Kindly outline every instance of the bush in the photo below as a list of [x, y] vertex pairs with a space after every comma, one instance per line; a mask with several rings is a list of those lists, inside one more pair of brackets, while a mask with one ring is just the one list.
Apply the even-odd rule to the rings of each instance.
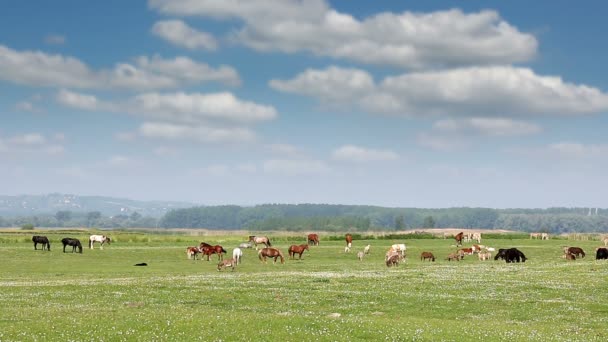
[[34, 225], [32, 224], [25, 224], [21, 226], [21, 230], [34, 230]]

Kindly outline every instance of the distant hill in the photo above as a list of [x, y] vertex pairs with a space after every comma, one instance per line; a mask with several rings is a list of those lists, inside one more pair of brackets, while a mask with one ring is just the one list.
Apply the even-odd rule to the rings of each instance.
[[44, 214], [54, 214], [58, 211], [87, 212], [98, 211], [105, 216], [110, 216], [122, 214], [127, 215], [136, 212], [144, 216], [159, 217], [174, 209], [194, 207], [195, 204], [186, 202], [164, 201], [141, 201], [122, 198], [118, 198], [98, 196], [83, 196], [68, 194], [53, 193], [45, 195], [29, 195], [7, 196], [0, 195], [0, 216], [10, 217], [13, 216], [26, 216]]

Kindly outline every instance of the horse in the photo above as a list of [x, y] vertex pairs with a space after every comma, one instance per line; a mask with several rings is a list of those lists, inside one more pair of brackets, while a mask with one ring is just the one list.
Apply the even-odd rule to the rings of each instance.
[[237, 263], [237, 261], [233, 258], [230, 259], [227, 259], [219, 262], [217, 266], [217, 270], [220, 271], [224, 268], [227, 267], [231, 267], [233, 272]]
[[284, 258], [283, 253], [279, 250], [275, 248], [269, 248], [267, 247], [260, 250], [259, 249], [258, 255], [259, 259], [265, 263], [266, 263], [267, 259], [267, 257], [274, 258], [273, 263], [274, 265], [279, 257], [280, 257], [281, 260], [281, 264], [284, 264]]
[[549, 234], [547, 233], [541, 233], [541, 240], [549, 240]]
[[187, 247], [186, 253], [188, 257], [188, 259], [192, 259], [193, 256], [195, 261], [197, 259], [197, 255], [201, 253], [201, 250], [197, 247]]
[[352, 246], [352, 244], [353, 238], [351, 234], [347, 234], [345, 235], [346, 247], [348, 247], [350, 251], [350, 249]]
[[390, 248], [400, 254], [401, 259], [405, 258], [406, 248], [405, 244], [393, 244]]
[[576, 256], [574, 254], [566, 253], [562, 255], [562, 259], [563, 258], [567, 260], [576, 260]]
[[236, 264], [240, 264], [241, 262], [242, 257], [243, 253], [241, 249], [237, 247], [238, 248], [234, 248], [233, 251], [232, 255], [234, 260], [235, 260]]
[[207, 261], [210, 261], [210, 255], [214, 254], [218, 254], [218, 260], [222, 260], [223, 258], [223, 254], [221, 253], [227, 253], [227, 252], [221, 245], [209, 246], [211, 245], [200, 248], [202, 254], [207, 256]]
[[307, 239], [308, 244], [313, 244], [311, 245], [318, 246], [319, 244], [319, 236], [316, 234], [308, 234]]
[[110, 245], [111, 239], [108, 237], [104, 235], [91, 235], [89, 238], [89, 247], [90, 249], [94, 249], [94, 244], [95, 242], [99, 242], [100, 244], [100, 249], [103, 249], [103, 246], [106, 242], [109, 246]]
[[456, 234], [454, 238], [456, 242], [457, 246], [462, 246], [462, 242], [464, 234], [464, 232], [459, 232], [461, 233]]
[[288, 252], [291, 260], [295, 258], [295, 254], [299, 254], [299, 260], [301, 260], [301, 257], [304, 252], [304, 251], [309, 250], [309, 245], [308, 244], [304, 244], [300, 245], [291, 245], [288, 250]]
[[78, 239], [70, 238], [63, 238], [62, 241], [63, 247], [63, 251], [65, 254], [65, 249], [68, 245], [73, 247], [72, 253], [74, 253], [77, 247], [78, 249], [78, 253], [81, 253], [82, 255], [82, 247], [81, 243]]
[[527, 260], [526, 256], [520, 251], [516, 248], [510, 248], [505, 251], [505, 255], [504, 260], [505, 258], [506, 263], [523, 262]]
[[575, 255], [575, 256], [584, 258], [585, 256], [585, 254], [582, 248], [578, 247], [570, 247], [567, 249], [567, 253]]
[[367, 246], [365, 247], [363, 252], [365, 253], [363, 254], [369, 254], [370, 252], [371, 245], [367, 244], [369, 245], [365, 245]]
[[253, 242], [255, 245], [257, 251], [257, 245], [260, 244], [264, 244], [266, 248], [270, 247], [272, 246], [270, 241], [268, 237], [264, 236], [249, 236], [249, 241]]
[[420, 257], [421, 261], [424, 261], [428, 259], [430, 261], [434, 262], [435, 260], [435, 259], [434, 255], [430, 252], [422, 252]]
[[596, 249], [596, 260], [608, 259], [608, 249], [606, 248], [600, 247]]
[[478, 244], [482, 243], [481, 242], [481, 233], [477, 232], [476, 232], [472, 234], [472, 238], [470, 239], [477, 241]]
[[42, 250], [46, 250], [50, 251], [50, 243], [47, 237], [45, 236], [34, 236], [33, 235], [32, 240], [34, 243], [34, 247], [36, 251], [37, 249], [37, 245], [38, 243], [42, 244]]
[[206, 247], [213, 247], [213, 246], [205, 242], [201, 242], [199, 245], [199, 249], [201, 249], [201, 250]]
[[451, 261], [455, 260], [456, 261], [460, 261], [460, 256], [456, 253], [452, 253], [448, 254], [446, 261], [447, 259], [447, 261]]
[[393, 255], [389, 257], [386, 261], [386, 263], [387, 267], [396, 266], [398, 266], [399, 262], [399, 258], [400, 259], [398, 254], [393, 254]]
[[494, 258], [495, 261], [499, 259], [501, 259], [505, 260], [506, 258], [506, 253], [507, 249], [499, 249], [497, 253]]

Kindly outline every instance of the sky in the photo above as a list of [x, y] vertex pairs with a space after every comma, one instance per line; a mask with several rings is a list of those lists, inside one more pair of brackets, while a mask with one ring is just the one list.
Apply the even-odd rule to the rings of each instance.
[[606, 2], [534, 1], [441, 1], [247, 0], [51, 1], [3, 0], [0, 7], [0, 195], [63, 193], [123, 197], [141, 200], [177, 200], [201, 204], [324, 203], [436, 208], [465, 206], [498, 208], [607, 207], [608, 111], [607, 45], [602, 43], [608, 28]]

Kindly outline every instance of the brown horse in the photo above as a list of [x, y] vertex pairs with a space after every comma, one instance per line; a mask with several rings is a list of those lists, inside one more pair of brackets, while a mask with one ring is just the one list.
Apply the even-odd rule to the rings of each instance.
[[585, 257], [585, 254], [582, 248], [578, 247], [569, 247], [567, 250], [567, 254], [571, 254], [576, 256], [577, 257]]
[[295, 254], [299, 254], [299, 260], [301, 260], [301, 257], [304, 252], [304, 251], [309, 250], [309, 245], [307, 244], [303, 244], [301, 245], [291, 245], [288, 250], [289, 255], [291, 259], [294, 259], [295, 258]]
[[345, 235], [346, 247], [350, 248], [352, 247], [352, 243], [353, 239], [351, 234], [347, 234]]
[[395, 266], [398, 266], [399, 262], [399, 255], [397, 254], [392, 254], [386, 261], [387, 268], [388, 267]]
[[454, 261], [459, 261], [460, 259], [460, 255], [456, 253], [452, 253], [448, 254], [447, 260], [449, 261], [456, 260]]
[[192, 259], [193, 256], [195, 261], [196, 260], [199, 253], [200, 255], [201, 251], [198, 247], [187, 247], [187, 251], [186, 251], [188, 258], [188, 259]]
[[201, 253], [207, 256], [207, 261], [210, 261], [210, 255], [214, 254], [218, 254], [218, 260], [223, 260], [223, 253], [227, 253], [227, 251], [220, 245], [217, 245], [213, 246], [206, 246], [201, 249]]
[[269, 247], [261, 249], [258, 253], [259, 259], [265, 263], [266, 263], [267, 259], [267, 257], [274, 258], [273, 263], [274, 265], [279, 257], [280, 257], [281, 261], [281, 264], [284, 264], [284, 258], [283, 253], [279, 250], [275, 248], [267, 248]]
[[232, 271], [234, 271], [237, 261], [233, 258], [229, 259], [227, 259], [219, 262], [217, 266], [217, 270], [220, 271], [224, 268], [227, 267], [231, 267], [232, 269]]
[[461, 232], [457, 234], [456, 234], [454, 238], [456, 242], [457, 246], [462, 246], [462, 242], [464, 234], [465, 233]]
[[308, 244], [311, 244], [317, 246], [319, 245], [319, 236], [316, 234], [308, 234], [307, 238]]
[[434, 255], [430, 252], [422, 252], [421, 255], [421, 261], [426, 261], [427, 259], [434, 262], [435, 260], [435, 259]]

